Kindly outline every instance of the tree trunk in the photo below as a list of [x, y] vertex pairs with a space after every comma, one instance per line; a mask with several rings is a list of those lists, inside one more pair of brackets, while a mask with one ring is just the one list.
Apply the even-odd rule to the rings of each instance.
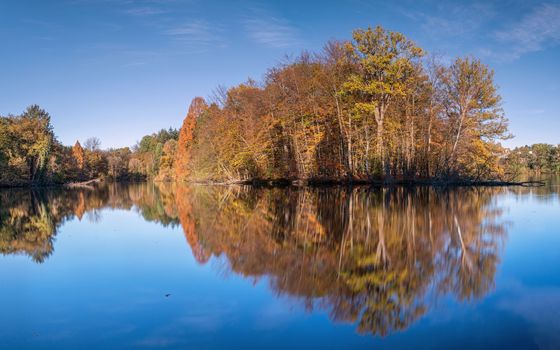
[[[451, 153], [450, 158], [451, 167], [454, 167], [455, 159], [455, 155], [459, 140], [462, 132], [464, 119], [464, 113], [461, 113], [460, 116], [459, 123], [455, 137], [455, 138]], [[448, 169], [450, 169], [449, 167], [448, 165]]]
[[[343, 123], [343, 119], [339, 101], [336, 95], [336, 89], [334, 97], [336, 105], [337, 113], [337, 117], [341, 136], [342, 140], [341, 141], [342, 155], [343, 157], [346, 150], [346, 162], [347, 162], [346, 166], [347, 174], [353, 174], [352, 163], [352, 151], [351, 128], [351, 119], [349, 115], [348, 122], [349, 122], [348, 131], [345, 131]], [[344, 150], [344, 138], [346, 138], [347, 148], [348, 149]]]
[[430, 177], [431, 175], [430, 159], [431, 151], [431, 142], [432, 134], [431, 136], [432, 128], [432, 123], [433, 125], [431, 110], [428, 122], [426, 140], [426, 153], [425, 155], [426, 177]]
[[377, 125], [377, 151], [379, 158], [380, 156], [381, 170], [385, 169], [385, 172], [388, 172], [385, 168], [384, 141], [383, 143], [384, 123], [384, 118], [386, 109], [386, 105], [384, 103], [380, 103], [378, 107], [374, 111], [375, 118]]

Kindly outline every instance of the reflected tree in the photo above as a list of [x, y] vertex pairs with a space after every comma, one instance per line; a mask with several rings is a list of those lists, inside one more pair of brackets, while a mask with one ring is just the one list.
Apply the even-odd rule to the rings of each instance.
[[266, 276], [270, 281], [271, 289], [280, 295], [286, 295], [301, 299], [308, 310], [318, 307], [329, 310], [333, 320], [357, 323], [359, 332], [381, 335], [404, 329], [427, 312], [436, 296], [451, 294], [463, 302], [482, 297], [492, 288], [497, 265], [506, 234], [507, 225], [500, 220], [502, 212], [493, 199], [496, 189], [468, 189], [438, 190], [431, 188], [308, 188], [259, 189], [250, 187], [222, 187], [200, 186], [177, 190], [178, 215], [197, 260], [203, 263], [213, 256], [224, 261], [231, 271], [256, 280]]
[[470, 188], [436, 189], [429, 187], [356, 188], [338, 187], [305, 188], [301, 187], [263, 188], [244, 186], [192, 186], [170, 183], [143, 183], [130, 185], [108, 184], [92, 188], [0, 191], [0, 251], [4, 254], [24, 254], [41, 263], [52, 254], [57, 231], [66, 220], [97, 214], [104, 208], [134, 210], [146, 220], [169, 226], [180, 225], [196, 261], [201, 264], [217, 259], [228, 271], [257, 281], [265, 277], [275, 294], [295, 298], [310, 312], [316, 309], [326, 310], [334, 321], [354, 323], [360, 333], [384, 336], [405, 329], [428, 312], [439, 297], [448, 295], [465, 302], [481, 298], [492, 289], [500, 256], [507, 234], [507, 224], [502, 219], [502, 211], [496, 202], [496, 194], [508, 190], [495, 188]]

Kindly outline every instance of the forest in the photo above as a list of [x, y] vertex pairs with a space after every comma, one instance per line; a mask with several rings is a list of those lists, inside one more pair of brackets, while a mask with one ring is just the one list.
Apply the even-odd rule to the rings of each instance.
[[72, 182], [82, 182], [94, 179], [117, 181], [138, 181], [156, 177], [172, 165], [173, 161], [170, 157], [174, 152], [178, 131], [173, 129], [163, 129], [156, 133], [144, 136], [135, 146], [113, 149], [101, 150], [101, 140], [93, 136], [85, 141], [83, 146], [78, 140], [73, 146], [62, 145], [54, 134], [49, 114], [37, 105], [31, 105], [21, 115], [0, 116], [0, 186], [15, 186], [60, 184]]
[[231, 88], [218, 87], [208, 99], [194, 98], [180, 129], [165, 129], [144, 137], [133, 147], [102, 150], [100, 140], [94, 137], [72, 146], [62, 145], [55, 137], [49, 114], [37, 105], [30, 106], [22, 114], [0, 117], [0, 185], [9, 186], [79, 182], [93, 179], [216, 182], [283, 181], [471, 181], [502, 179], [525, 171], [556, 172], [560, 170], [560, 148], [542, 144], [510, 150], [502, 147], [500, 141], [511, 138], [492, 70], [477, 58], [463, 57], [445, 61], [427, 53], [402, 34], [379, 27], [354, 30], [351, 41], [329, 41], [319, 53], [304, 52], [268, 70], [260, 82], [251, 79]]
[[507, 171], [512, 174], [529, 174], [533, 175], [552, 174], [556, 174], [560, 173], [560, 145], [555, 146], [548, 144], [540, 143], [528, 146], [517, 147], [510, 151], [505, 159], [505, 163]]

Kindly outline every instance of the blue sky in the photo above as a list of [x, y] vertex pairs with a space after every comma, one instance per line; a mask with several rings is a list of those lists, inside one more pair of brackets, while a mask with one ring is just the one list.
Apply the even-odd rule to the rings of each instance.
[[538, 142], [560, 143], [560, 2], [510, 0], [497, 2], [421, 1], [372, 1], [358, 0], [288, 1], [116, 0], [69, 0], [53, 1], [0, 0], [0, 115], [21, 113], [28, 104], [37, 103], [50, 112], [55, 131], [61, 141], [67, 145], [94, 135], [99, 137], [104, 148], [132, 145], [143, 136], [165, 127], [180, 127], [191, 98], [198, 96], [208, 97], [217, 85], [232, 86], [250, 78], [260, 79], [268, 68], [304, 49], [316, 51], [329, 39], [349, 39], [353, 29], [380, 24], [391, 30], [402, 32], [428, 51], [446, 57], [473, 55], [479, 57], [494, 69], [514, 139], [505, 142], [506, 147]]

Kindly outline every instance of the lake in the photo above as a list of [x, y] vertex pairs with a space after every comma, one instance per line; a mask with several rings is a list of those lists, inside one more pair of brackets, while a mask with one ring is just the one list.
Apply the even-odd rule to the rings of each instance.
[[413, 349], [560, 349], [560, 205], [558, 181], [549, 181], [545, 187], [469, 188], [391, 187], [254, 188], [241, 186], [194, 186], [150, 183], [105, 185], [97, 188], [61, 189], [16, 189], [0, 191], [0, 337], [2, 349], [250, 349]]

